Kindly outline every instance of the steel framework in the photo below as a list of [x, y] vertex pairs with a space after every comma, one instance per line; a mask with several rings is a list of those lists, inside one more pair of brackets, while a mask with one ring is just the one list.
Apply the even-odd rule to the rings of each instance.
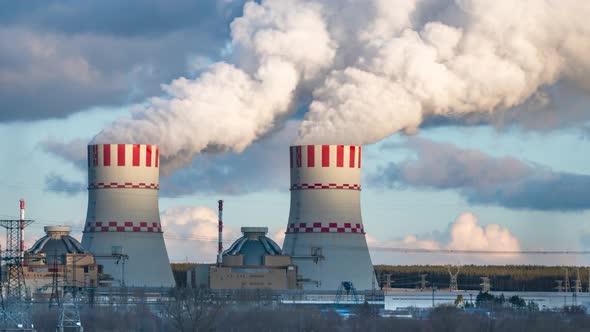
[[24, 228], [34, 222], [31, 220], [20, 219], [18, 220], [0, 220], [0, 227], [6, 228], [6, 249], [3, 253], [2, 259], [6, 273], [6, 283], [1, 292], [2, 296], [2, 319], [0, 323], [3, 330], [14, 329], [24, 331], [34, 331], [34, 325], [32, 324], [30, 303], [26, 298], [26, 287], [22, 263], [23, 257], [23, 249], [22, 245]]

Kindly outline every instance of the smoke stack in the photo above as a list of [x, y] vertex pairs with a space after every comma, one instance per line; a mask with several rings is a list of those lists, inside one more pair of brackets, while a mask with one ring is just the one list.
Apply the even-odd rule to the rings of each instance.
[[20, 240], [21, 238], [20, 245], [21, 256], [20, 259], [20, 265], [23, 266], [24, 262], [24, 241], [25, 213], [25, 200], [21, 198], [20, 201]]
[[222, 242], [223, 218], [223, 200], [219, 200], [218, 203], [218, 249], [217, 262], [217, 266], [221, 266], [222, 262], [222, 253], [223, 249]]
[[[175, 285], [161, 229], [158, 204], [159, 176], [159, 151], [156, 145], [125, 144], [99, 144], [88, 146], [88, 209], [82, 244], [86, 249], [95, 254], [97, 263], [103, 265], [104, 272], [115, 278], [121, 275], [121, 283], [128, 286], [171, 287]], [[129, 256], [123, 266], [110, 256], [115, 252]]]
[[302, 278], [303, 289], [337, 290], [344, 280], [350, 281], [357, 290], [367, 290], [373, 287], [375, 280], [372, 263], [366, 242], [360, 207], [361, 154], [361, 146], [335, 145], [305, 145], [290, 147], [290, 155], [291, 201], [289, 219], [282, 252], [292, 256]]

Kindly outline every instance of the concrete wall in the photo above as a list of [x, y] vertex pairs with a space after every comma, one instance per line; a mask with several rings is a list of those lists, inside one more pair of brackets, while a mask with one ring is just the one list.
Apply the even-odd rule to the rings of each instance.
[[296, 287], [294, 282], [296, 275], [295, 269], [291, 270], [284, 268], [276, 268], [254, 267], [243, 268], [221, 267], [212, 266], [210, 269], [210, 287], [213, 289], [274, 289], [278, 290], [283, 289], [291, 289]]
[[291, 265], [292, 265], [292, 260], [290, 256], [284, 255], [265, 255], [264, 258], [264, 265], [266, 266], [281, 267], [285, 267]]

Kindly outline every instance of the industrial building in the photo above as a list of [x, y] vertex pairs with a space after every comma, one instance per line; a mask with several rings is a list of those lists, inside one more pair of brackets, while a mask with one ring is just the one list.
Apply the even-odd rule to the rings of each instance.
[[234, 242], [223, 254], [221, 266], [210, 266], [210, 288], [215, 289], [296, 289], [296, 283], [297, 271], [290, 256], [283, 255], [278, 245], [271, 239], [266, 236], [268, 227], [241, 227], [243, 236]]
[[351, 145], [304, 145], [290, 147], [290, 182], [291, 200], [289, 217], [283, 247], [283, 254], [292, 256], [294, 264], [298, 266], [299, 284], [306, 290], [338, 290], [344, 282], [358, 290], [368, 290], [376, 288], [376, 280], [365, 237], [365, 229], [362, 221], [360, 204], [362, 147]]
[[93, 255], [85, 250], [78, 240], [70, 236], [70, 227], [64, 226], [46, 226], [44, 228], [46, 235], [38, 240], [29, 250], [25, 252], [24, 259], [23, 273], [28, 286], [33, 296], [48, 296], [51, 292], [52, 283], [55, 277], [61, 283], [69, 286], [86, 287], [94, 287], [98, 286], [99, 270]]
[[87, 216], [81, 245], [95, 255], [98, 264], [102, 265], [105, 273], [114, 277], [112, 285], [134, 287], [174, 287], [174, 281], [160, 223], [158, 203], [159, 177], [159, 148], [155, 145], [133, 144], [99, 144], [88, 146], [88, 205]]
[[277, 290], [297, 288], [297, 268], [293, 264], [290, 256], [283, 255], [279, 246], [271, 239], [266, 236], [268, 227], [241, 227], [243, 236], [234, 242], [228, 249], [223, 252], [221, 264], [217, 265], [202, 265], [188, 271], [187, 277], [189, 287], [207, 286], [213, 289], [268, 289]]

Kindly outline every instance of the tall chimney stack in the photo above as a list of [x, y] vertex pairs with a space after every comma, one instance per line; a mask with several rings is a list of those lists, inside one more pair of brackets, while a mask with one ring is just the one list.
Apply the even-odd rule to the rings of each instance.
[[218, 203], [218, 249], [217, 262], [217, 266], [221, 266], [222, 262], [222, 256], [223, 248], [222, 241], [223, 219], [223, 200], [219, 200]]
[[[96, 261], [103, 266], [104, 272], [115, 278], [121, 276], [121, 285], [140, 287], [171, 287], [175, 285], [164, 241], [160, 220], [158, 204], [159, 176], [159, 151], [157, 145], [129, 144], [99, 144], [88, 146], [88, 212], [82, 240], [82, 246], [97, 256]], [[129, 257], [119, 265], [113, 255], [123, 254]]]
[[25, 200], [21, 198], [20, 201], [20, 252], [21, 250], [20, 265], [23, 266], [24, 264], [24, 252], [25, 248], [24, 246], [24, 242], [25, 214]]
[[290, 147], [290, 155], [291, 201], [289, 218], [283, 246], [283, 253], [292, 256], [298, 268], [298, 273], [303, 278], [300, 282], [304, 289], [337, 290], [344, 281], [352, 282], [356, 290], [368, 290], [373, 287], [375, 280], [374, 272], [365, 237], [365, 230], [362, 222], [360, 205], [361, 175], [361, 146], [335, 145], [304, 145]]

